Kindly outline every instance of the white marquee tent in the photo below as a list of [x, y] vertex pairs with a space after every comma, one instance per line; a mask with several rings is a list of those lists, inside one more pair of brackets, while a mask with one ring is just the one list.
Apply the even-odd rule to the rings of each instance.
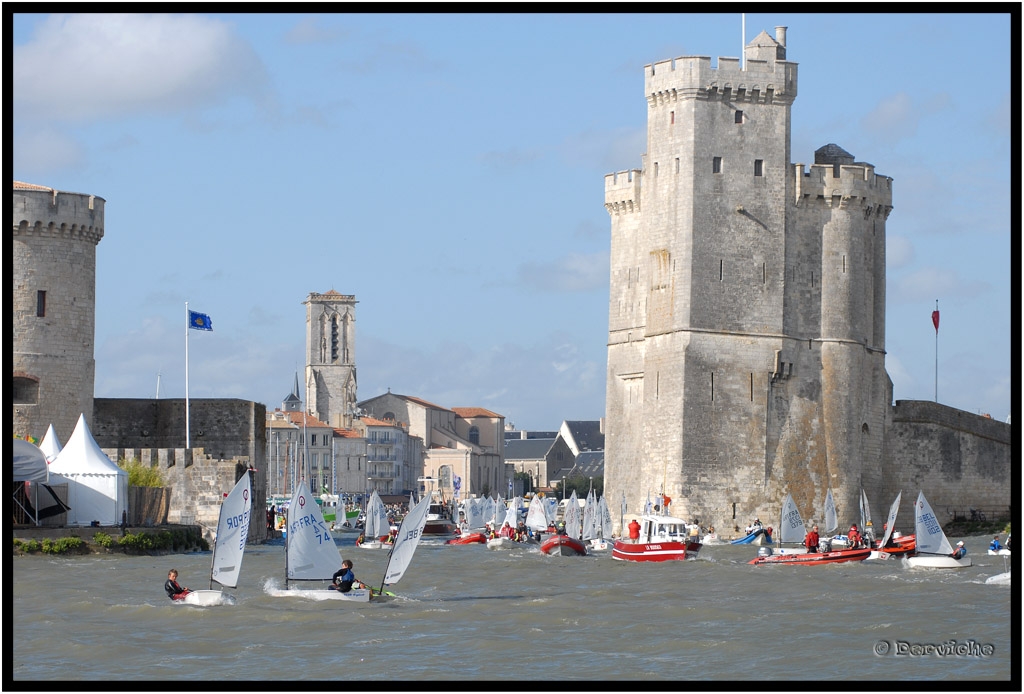
[[68, 500], [67, 525], [90, 525], [94, 520], [105, 526], [121, 524], [122, 513], [127, 511], [128, 489], [128, 473], [111, 461], [95, 442], [83, 415], [81, 415], [72, 435], [55, 460], [50, 463], [50, 483], [54, 484], [66, 481], [68, 485]]
[[30, 442], [14, 438], [12, 448], [14, 492], [12, 501], [38, 526], [41, 519], [64, 512], [67, 508], [56, 496], [49, 486], [48, 464], [42, 450]]
[[59, 454], [62, 448], [60, 441], [51, 422], [39, 446], [45, 457], [47, 463], [52, 463]]

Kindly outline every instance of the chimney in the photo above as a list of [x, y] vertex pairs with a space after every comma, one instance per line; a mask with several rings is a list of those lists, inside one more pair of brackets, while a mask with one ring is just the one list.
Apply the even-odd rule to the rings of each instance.
[[775, 27], [776, 36], [776, 40], [784, 49], [786, 46], [786, 35], [787, 27], [783, 26]]

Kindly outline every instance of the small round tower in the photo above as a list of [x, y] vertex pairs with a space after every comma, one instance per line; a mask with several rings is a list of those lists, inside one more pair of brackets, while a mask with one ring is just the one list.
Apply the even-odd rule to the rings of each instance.
[[69, 440], [80, 413], [91, 423], [93, 414], [94, 376], [96, 246], [104, 235], [104, 200], [97, 196], [59, 191], [48, 187], [14, 181], [13, 186], [13, 427], [15, 436], [42, 438], [51, 422], [61, 442]]

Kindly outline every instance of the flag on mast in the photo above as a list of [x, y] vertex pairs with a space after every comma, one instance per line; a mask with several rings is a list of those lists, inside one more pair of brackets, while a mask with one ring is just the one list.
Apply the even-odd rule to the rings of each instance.
[[189, 310], [188, 315], [189, 322], [188, 327], [192, 329], [210, 331], [212, 331], [212, 322], [210, 318], [207, 314], [200, 313], [195, 311]]
[[932, 314], [932, 322], [934, 326], [937, 335], [939, 327], [940, 314], [938, 308], [938, 302], [936, 299], [936, 307]]

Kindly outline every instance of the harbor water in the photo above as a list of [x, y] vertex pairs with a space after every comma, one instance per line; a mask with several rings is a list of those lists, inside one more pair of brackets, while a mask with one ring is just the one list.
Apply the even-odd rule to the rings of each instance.
[[[185, 682], [344, 681], [356, 689], [359, 682], [498, 682], [623, 681], [640, 690], [643, 681], [805, 681], [809, 680], [1008, 681], [1021, 670], [1011, 636], [1012, 585], [987, 583], [986, 578], [1009, 571], [1008, 558], [986, 555], [988, 537], [965, 539], [974, 566], [958, 570], [908, 569], [900, 559], [815, 566], [751, 566], [755, 546], [705, 545], [696, 561], [629, 564], [611, 559], [610, 550], [587, 557], [546, 556], [534, 546], [494, 551], [482, 545], [446, 546], [433, 539], [422, 543], [390, 601], [362, 604], [270, 595], [268, 591], [284, 587], [284, 542], [248, 547], [233, 605], [197, 607], [172, 603], [162, 590], [169, 568], [178, 568], [180, 584], [197, 589], [210, 588], [210, 553], [151, 556], [98, 555], [14, 557], [12, 566], [13, 684], [67, 680], [90, 684], [147, 682], [147, 689], [179, 689]], [[388, 552], [355, 548], [352, 535], [336, 539], [342, 556], [354, 560], [357, 578], [380, 586]]]

